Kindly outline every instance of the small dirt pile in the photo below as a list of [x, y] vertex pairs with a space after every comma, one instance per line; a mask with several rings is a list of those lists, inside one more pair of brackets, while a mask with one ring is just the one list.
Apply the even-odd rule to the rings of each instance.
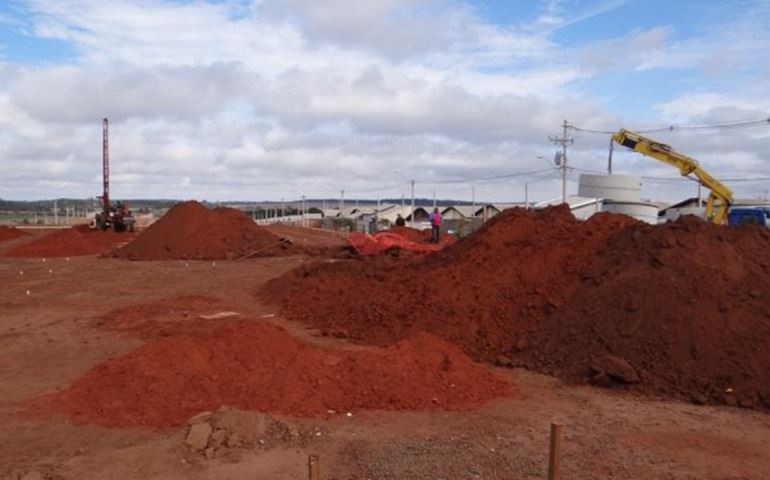
[[255, 224], [249, 217], [239, 210], [224, 207], [209, 209], [194, 200], [176, 204], [161, 218], [150, 226], [131, 243], [115, 252], [112, 256], [134, 260], [164, 260], [177, 259], [200, 260], [232, 259], [255, 253], [259, 256], [279, 255], [287, 252], [287, 247], [281, 244], [281, 239]]
[[267, 284], [261, 294], [265, 301], [278, 302], [290, 317], [319, 327], [324, 331], [379, 345], [385, 345], [420, 331], [428, 331], [462, 347], [475, 358], [493, 360], [518, 342], [520, 333], [540, 320], [545, 313], [564, 304], [578, 284], [582, 268], [608, 237], [637, 222], [629, 217], [605, 214], [597, 215], [587, 222], [577, 222], [566, 207], [555, 207], [541, 211], [510, 209], [492, 219], [476, 233], [439, 252], [411, 262], [396, 262], [386, 257], [376, 257], [362, 261], [313, 265], [299, 269]]
[[162, 337], [178, 334], [196, 335], [207, 333], [242, 316], [219, 299], [197, 295], [186, 295], [164, 299], [151, 303], [127, 306], [111, 311], [96, 321], [95, 325], [99, 327], [146, 339]]
[[528, 347], [515, 356], [539, 370], [553, 370], [568, 379], [590, 378], [596, 385], [629, 384], [638, 391], [687, 399], [702, 403], [720, 403], [770, 407], [770, 302], [770, 260], [765, 253], [770, 251], [770, 231], [756, 227], [727, 227], [708, 224], [691, 216], [677, 222], [656, 227], [640, 225], [618, 235], [582, 274], [582, 282], [571, 301], [536, 328]]
[[95, 367], [68, 389], [41, 400], [36, 409], [42, 406], [70, 416], [78, 423], [93, 423], [106, 426], [142, 426], [165, 427], [181, 425], [194, 414], [226, 405], [241, 409], [296, 416], [326, 416], [331, 411], [344, 412], [362, 409], [448, 409], [465, 409], [504, 394], [510, 388], [507, 382], [485, 367], [474, 363], [457, 348], [425, 333], [378, 351], [345, 351], [320, 348], [301, 342], [278, 327], [254, 322], [237, 322], [200, 337], [175, 336], [154, 340], [121, 357], [109, 360]]
[[0, 225], [0, 242], [15, 239], [27, 235], [27, 233], [17, 228], [4, 225]]
[[135, 238], [133, 234], [127, 233], [117, 233], [113, 231], [104, 231], [92, 230], [87, 226], [79, 226], [57, 231], [18, 246], [6, 252], [3, 256], [10, 257], [65, 257], [103, 254], [120, 244]]

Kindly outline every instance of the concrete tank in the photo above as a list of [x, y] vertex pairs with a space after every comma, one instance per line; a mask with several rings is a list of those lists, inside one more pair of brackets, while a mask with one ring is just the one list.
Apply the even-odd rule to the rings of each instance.
[[639, 202], [628, 202], [606, 201], [603, 205], [602, 211], [623, 214], [627, 215], [644, 222], [653, 225], [658, 223], [658, 214], [659, 210], [656, 205]]
[[639, 202], [641, 198], [641, 191], [642, 183], [639, 177], [624, 175], [608, 175], [580, 174], [578, 195], [582, 197], [599, 198], [622, 202]]

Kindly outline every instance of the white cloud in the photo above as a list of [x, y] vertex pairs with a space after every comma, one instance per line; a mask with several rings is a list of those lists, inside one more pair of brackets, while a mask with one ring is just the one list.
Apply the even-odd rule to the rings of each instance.
[[[613, 39], [570, 47], [559, 44], [549, 32], [619, 8], [624, 2], [547, 2], [539, 19], [530, 25], [499, 25], [483, 20], [469, 2], [425, 0], [208, 2], [60, 0], [30, 0], [35, 35], [67, 41], [77, 52], [76, 60], [63, 64], [0, 63], [0, 161], [4, 170], [14, 173], [0, 179], [3, 197], [92, 196], [98, 188], [102, 116], [112, 118], [113, 183], [117, 196], [275, 199], [295, 195], [333, 195], [341, 189], [365, 189], [402, 182], [393, 172], [399, 170], [422, 181], [417, 193], [469, 196], [470, 185], [427, 184], [437, 180], [491, 176], [506, 172], [548, 169], [538, 155], [553, 155], [546, 135], [557, 133], [564, 117], [577, 124], [601, 126], [625, 122], [623, 111], [611, 111], [572, 88], [576, 82], [611, 72], [672, 68], [700, 68], [709, 57], [716, 76], [720, 73], [718, 40], [679, 40], [673, 27], [661, 25]], [[720, 91], [684, 95], [654, 107], [662, 121], [675, 123], [725, 121], [754, 116], [770, 106], [752, 99], [763, 87], [743, 96]], [[765, 137], [747, 135], [704, 142], [688, 137], [681, 143], [696, 154], [722, 152], [734, 171], [747, 172], [762, 168], [761, 151], [767, 151]], [[606, 136], [581, 136], [570, 154], [575, 164], [600, 170], [606, 157]], [[522, 197], [524, 177], [480, 184], [478, 199], [506, 199]], [[540, 198], [558, 194], [560, 186], [550, 171], [530, 177], [532, 194]], [[650, 162], [620, 158], [618, 167], [657, 172]], [[403, 185], [369, 195], [401, 195]], [[738, 42], [729, 48], [746, 53], [748, 44]]]

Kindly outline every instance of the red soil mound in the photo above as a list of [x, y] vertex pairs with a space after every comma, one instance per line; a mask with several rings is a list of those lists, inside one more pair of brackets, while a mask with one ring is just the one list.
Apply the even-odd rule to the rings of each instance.
[[14, 227], [10, 227], [5, 225], [0, 225], [0, 241], [4, 241], [14, 239], [23, 236], [27, 235], [27, 233], [21, 230]]
[[577, 285], [582, 267], [607, 237], [636, 222], [628, 217], [616, 215], [598, 215], [586, 222], [577, 222], [565, 206], [536, 212], [519, 209], [510, 209], [492, 219], [476, 233], [438, 252], [408, 263], [381, 257], [344, 263], [318, 264], [301, 268], [267, 284], [262, 292], [265, 301], [279, 303], [288, 316], [319, 327], [326, 332], [345, 332], [353, 338], [368, 343], [385, 345], [420, 331], [428, 331], [462, 347], [476, 358], [490, 360], [507, 351], [516, 343], [518, 333], [537, 323], [546, 312], [563, 304]]
[[583, 274], [583, 281], [570, 303], [558, 311], [535, 332], [528, 348], [518, 354], [521, 359], [538, 369], [553, 369], [563, 377], [576, 380], [587, 378], [598, 384], [630, 383], [635, 390], [695, 400], [699, 403], [720, 403], [770, 407], [770, 302], [770, 261], [766, 254], [770, 248], [770, 231], [755, 227], [727, 227], [711, 225], [693, 218], [657, 227], [639, 226], [620, 234]]
[[207, 333], [239, 317], [231, 314], [235, 312], [219, 299], [196, 295], [186, 295], [161, 300], [152, 303], [123, 307], [109, 312], [97, 321], [97, 326], [147, 339], [167, 336], [184, 333], [190, 335]]
[[36, 408], [46, 407], [71, 416], [77, 423], [93, 423], [106, 426], [142, 426], [167, 427], [180, 425], [196, 413], [226, 405], [240, 409], [298, 416], [326, 416], [329, 410], [344, 412], [360, 409], [466, 409], [506, 393], [509, 384], [487, 368], [474, 363], [456, 348], [428, 335], [421, 335], [379, 351], [342, 351], [318, 348], [301, 342], [280, 328], [264, 324], [240, 322], [201, 337], [177, 336], [154, 340], [120, 358], [111, 359], [95, 367], [69, 389], [42, 399]]
[[770, 232], [762, 228], [713, 226], [693, 218], [662, 226], [649, 226], [618, 215], [600, 214], [584, 222], [575, 221], [564, 207], [537, 212], [514, 210], [501, 213], [475, 234], [438, 253], [408, 264], [385, 258], [305, 267], [267, 284], [263, 292], [265, 299], [279, 302], [288, 316], [330, 331], [344, 332], [365, 343], [386, 344], [416, 331], [429, 331], [460, 346], [475, 358], [519, 364], [574, 380], [590, 377], [597, 384], [626, 384], [641, 392], [687, 398], [698, 401], [770, 407], [770, 372], [766, 353], [770, 348], [770, 265]]
[[52, 233], [18, 246], [5, 253], [6, 257], [61, 257], [91, 255], [95, 255], [103, 253], [122, 243], [134, 238], [134, 234], [126, 233], [117, 233], [113, 231], [102, 231], [92, 230], [87, 226], [77, 226]]
[[258, 226], [246, 215], [239, 210], [228, 208], [209, 209], [195, 201], [187, 201], [175, 205], [160, 219], [149, 227], [132, 242], [114, 253], [116, 257], [138, 260], [158, 260], [181, 259], [201, 260], [232, 259], [262, 250], [261, 255], [277, 255], [285, 252], [286, 248], [278, 245], [281, 239]]

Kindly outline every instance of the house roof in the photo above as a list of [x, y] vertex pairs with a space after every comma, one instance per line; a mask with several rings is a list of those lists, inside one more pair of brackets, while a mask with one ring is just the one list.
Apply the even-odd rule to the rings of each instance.
[[[392, 207], [382, 210], [380, 210], [377, 215], [379, 220], [385, 220], [391, 223], [395, 222], [400, 213], [405, 220], [409, 220], [411, 216], [411, 206], [390, 206]], [[423, 207], [415, 206], [415, 212], [422, 210], [423, 212], [427, 214], [427, 210]]]
[[466, 218], [470, 218], [474, 217], [478, 209], [468, 205], [457, 205], [453, 206], [446, 207], [441, 211], [444, 216], [448, 211], [453, 210], [461, 215]]

